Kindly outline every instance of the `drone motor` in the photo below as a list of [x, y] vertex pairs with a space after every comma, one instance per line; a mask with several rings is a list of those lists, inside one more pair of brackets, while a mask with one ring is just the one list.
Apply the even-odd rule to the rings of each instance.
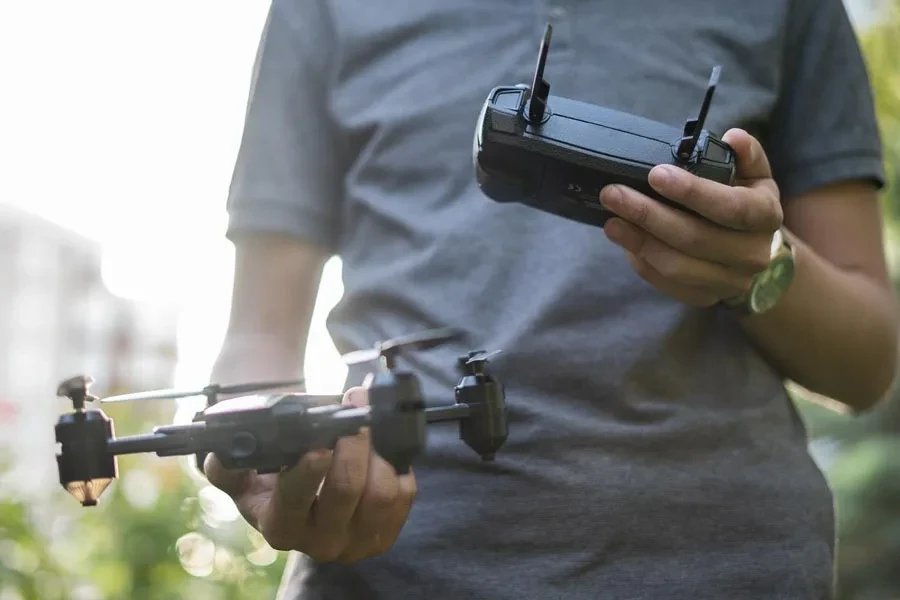
[[67, 380], [60, 385], [57, 391], [58, 396], [69, 398], [73, 404], [74, 412], [62, 415], [55, 426], [55, 438], [60, 447], [57, 457], [60, 485], [84, 506], [96, 505], [99, 497], [118, 475], [117, 457], [107, 452], [107, 442], [115, 437], [113, 421], [101, 409], [86, 409], [85, 404], [97, 399], [89, 393], [89, 387], [93, 381], [87, 377], [79, 376]]

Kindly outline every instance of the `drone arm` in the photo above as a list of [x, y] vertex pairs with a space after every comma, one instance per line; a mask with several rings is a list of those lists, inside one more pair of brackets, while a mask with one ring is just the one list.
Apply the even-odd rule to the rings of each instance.
[[137, 454], [142, 453], [155, 453], [160, 456], [175, 456], [192, 454], [200, 450], [198, 442], [194, 435], [203, 431], [204, 423], [193, 423], [189, 425], [177, 425], [157, 428], [153, 433], [130, 436], [107, 440], [107, 451], [113, 455]]
[[426, 420], [429, 423], [435, 423], [449, 421], [457, 421], [466, 419], [471, 416], [472, 410], [470, 404], [461, 403], [451, 405], [425, 408]]
[[299, 450], [308, 451], [320, 448], [334, 449], [339, 438], [357, 435], [363, 427], [372, 426], [372, 416], [371, 407], [354, 407], [340, 406], [338, 407], [317, 407], [310, 409], [303, 427], [298, 430], [287, 429], [283, 431], [284, 437], [280, 445], [284, 448], [291, 448], [295, 451]]

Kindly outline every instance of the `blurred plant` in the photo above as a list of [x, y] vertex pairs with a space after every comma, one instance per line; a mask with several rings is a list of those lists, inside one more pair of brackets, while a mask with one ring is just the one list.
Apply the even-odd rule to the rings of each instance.
[[883, 138], [889, 186], [884, 195], [886, 214], [888, 221], [889, 233], [897, 235], [900, 224], [900, 187], [897, 183], [900, 176], [900, 67], [897, 62], [900, 55], [900, 0], [891, 0], [883, 4], [883, 17], [880, 21], [860, 35], [860, 40], [868, 65]]
[[[838, 538], [837, 573], [840, 600], [881, 600], [900, 597], [900, 492], [900, 388], [874, 410], [858, 417], [830, 410], [804, 393], [794, 394], [814, 441], [822, 442], [832, 461], [826, 468], [826, 475], [835, 494]], [[886, 249], [892, 263], [895, 286], [900, 290], [900, 259], [900, 101], [900, 0], [891, 0], [884, 4], [884, 19], [859, 35], [870, 73], [884, 146], [888, 186], [882, 195], [885, 217]]]
[[[801, 393], [796, 395], [797, 403], [809, 426], [811, 437], [831, 449], [833, 461], [826, 469], [826, 475], [834, 492], [837, 515], [838, 549], [837, 560], [838, 596], [841, 600], [878, 600], [900, 597], [900, 495], [900, 392], [896, 390], [876, 409], [865, 415], [853, 416], [832, 411]], [[885, 216], [886, 249], [893, 264], [895, 285], [900, 289], [898, 250], [900, 246], [900, 62], [900, 0], [891, 0], [885, 8], [884, 19], [859, 36], [870, 73], [884, 146], [888, 184], [882, 196]]]
[[50, 550], [70, 572], [77, 573], [95, 589], [96, 597], [106, 599], [158, 600], [189, 598], [224, 600], [252, 597], [273, 597], [280, 572], [279, 557], [239, 516], [230, 499], [218, 490], [207, 485], [197, 486], [175, 461], [146, 456], [120, 461], [121, 478], [115, 482], [94, 510], [73, 506], [72, 515], [55, 523]]
[[829, 471], [829, 479], [838, 496], [837, 509], [837, 526], [840, 536], [838, 552], [838, 581], [842, 599], [886, 599], [900, 597], [900, 571], [897, 567], [900, 556], [900, 514], [898, 507], [900, 496], [900, 439], [892, 435], [872, 435], [852, 445], [842, 453]]
[[[57, 496], [36, 506], [23, 499], [0, 498], [0, 598], [22, 600], [176, 600], [194, 598], [209, 600], [234, 600], [245, 598], [274, 598], [285, 559], [267, 545], [261, 537], [241, 519], [231, 499], [193, 473], [189, 460], [163, 459], [150, 455], [119, 457], [119, 477], [106, 492], [97, 507], [83, 508], [60, 487]], [[119, 435], [147, 429], [147, 408], [138, 406], [116, 407], [114, 416]]]
[[[22, 500], [10, 498], [0, 498], [0, 569], [0, 597], [5, 597], [13, 592], [25, 600], [35, 600], [54, 597], [54, 591], [62, 589], [67, 574], [51, 555], [43, 538], [36, 532], [28, 504]], [[0, 462], [0, 472], [9, 460], [5, 459]]]

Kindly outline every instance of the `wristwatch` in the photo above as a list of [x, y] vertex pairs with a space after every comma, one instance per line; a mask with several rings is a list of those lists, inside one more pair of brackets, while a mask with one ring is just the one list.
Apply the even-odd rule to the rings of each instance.
[[755, 315], [762, 314], [772, 309], [779, 301], [792, 283], [794, 276], [794, 257], [793, 248], [781, 229], [774, 233], [772, 241], [769, 266], [761, 272], [755, 275], [748, 291], [734, 298], [723, 301], [723, 305], [745, 314]]

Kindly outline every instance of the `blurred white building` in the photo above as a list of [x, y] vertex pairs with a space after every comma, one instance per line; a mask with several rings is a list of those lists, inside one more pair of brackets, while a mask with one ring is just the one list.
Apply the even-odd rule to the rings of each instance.
[[101, 250], [98, 244], [37, 216], [0, 203], [0, 461], [5, 453], [11, 461], [11, 469], [3, 479], [25, 492], [40, 492], [57, 485], [53, 428], [58, 415], [66, 409], [65, 401], [54, 396], [57, 382], [79, 372], [93, 376], [97, 382], [92, 390], [99, 395], [172, 385], [177, 360], [176, 343], [177, 313], [172, 309], [139, 304], [114, 296], [104, 285], [101, 273]]
[[890, 0], [844, 0], [844, 3], [853, 22], [858, 31], [862, 31], [876, 24], [885, 17], [890, 8]]

